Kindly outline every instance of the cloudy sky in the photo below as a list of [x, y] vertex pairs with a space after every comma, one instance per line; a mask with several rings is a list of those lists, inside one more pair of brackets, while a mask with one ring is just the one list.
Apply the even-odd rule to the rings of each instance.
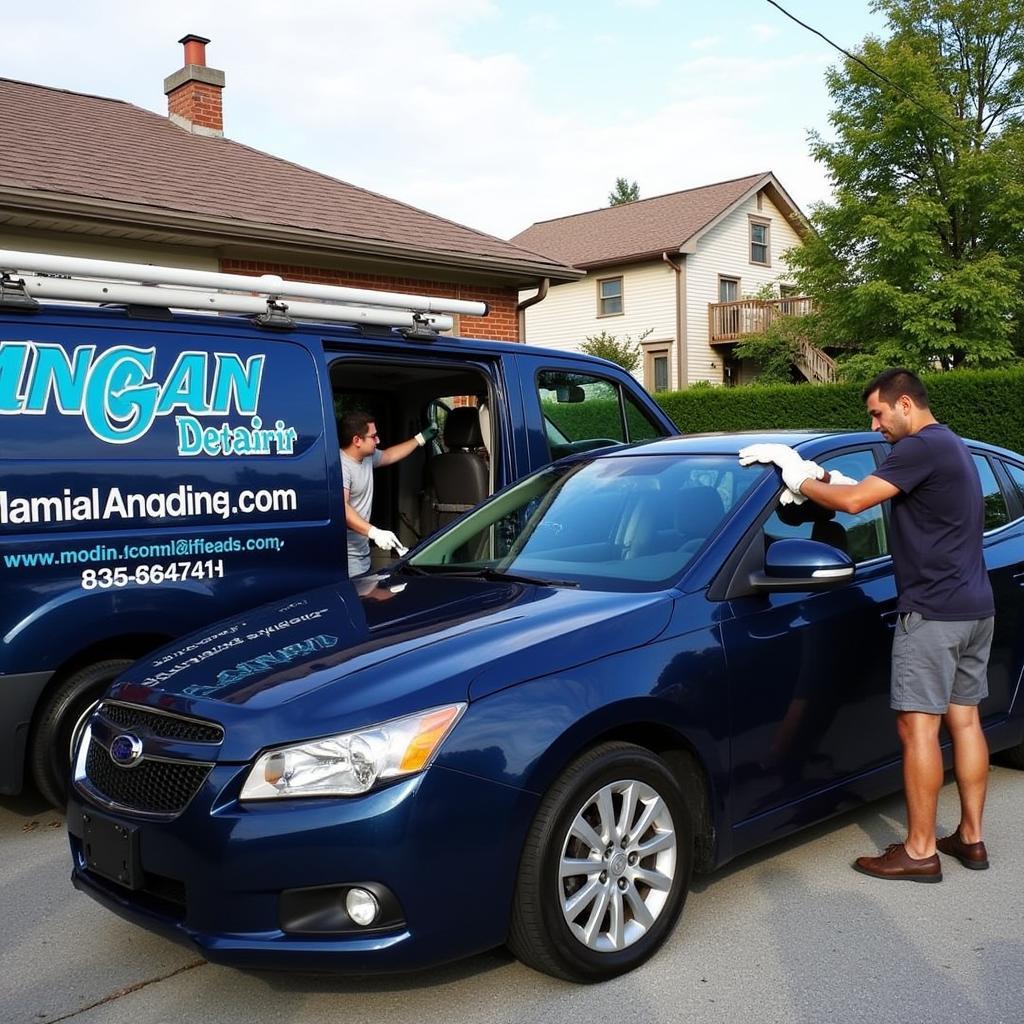
[[[839, 54], [763, 0], [547, 0], [229, 0], [151, 5], [121, 0], [54, 1], [21, 7], [4, 19], [1, 76], [126, 100], [164, 115], [163, 78], [183, 65], [179, 38], [189, 32], [209, 37], [207, 63], [226, 72], [225, 129], [233, 139], [501, 237], [508, 237], [535, 221], [603, 206], [617, 175], [637, 180], [644, 197], [772, 169], [803, 209], [829, 196], [824, 174], [808, 155], [807, 130], [827, 130], [829, 103], [822, 75]], [[828, 5], [817, 0], [782, 0], [783, 7], [848, 49], [885, 26], [864, 0]]]

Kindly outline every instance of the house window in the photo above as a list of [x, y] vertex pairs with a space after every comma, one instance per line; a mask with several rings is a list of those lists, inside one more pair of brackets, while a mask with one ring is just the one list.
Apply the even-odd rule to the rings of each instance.
[[623, 311], [623, 277], [618, 277], [601, 279], [597, 281], [598, 291], [598, 316], [622, 315]]
[[739, 294], [740, 280], [735, 278], [719, 277], [719, 303], [733, 302], [739, 300]]
[[770, 225], [768, 221], [751, 218], [749, 222], [750, 232], [750, 263], [765, 266], [770, 266], [769, 245], [769, 231]]
[[668, 355], [655, 355], [653, 361], [654, 392], [664, 391], [668, 390]]
[[[725, 306], [715, 310], [713, 326], [713, 337], [720, 338], [734, 338], [739, 336], [741, 319], [741, 308], [737, 306]], [[736, 303], [740, 297], [740, 280], [736, 278], [730, 278], [719, 276], [719, 303]]]

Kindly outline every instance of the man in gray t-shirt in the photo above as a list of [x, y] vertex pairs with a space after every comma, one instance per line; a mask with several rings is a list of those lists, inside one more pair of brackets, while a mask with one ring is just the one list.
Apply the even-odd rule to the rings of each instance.
[[373, 470], [399, 461], [436, 436], [437, 427], [430, 425], [410, 439], [382, 450], [378, 449], [379, 436], [372, 416], [363, 412], [349, 412], [340, 421], [341, 456], [347, 536], [348, 570], [350, 578], [366, 572], [370, 569], [369, 540], [385, 551], [405, 551], [394, 532], [379, 529], [369, 523], [373, 500]]

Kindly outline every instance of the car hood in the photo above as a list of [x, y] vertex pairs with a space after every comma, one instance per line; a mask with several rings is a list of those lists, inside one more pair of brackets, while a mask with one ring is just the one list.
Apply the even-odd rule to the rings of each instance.
[[223, 760], [247, 760], [264, 747], [356, 728], [440, 704], [477, 699], [506, 686], [565, 669], [649, 642], [667, 626], [673, 602], [665, 595], [609, 593], [474, 579], [388, 576], [314, 590], [248, 612], [181, 639], [128, 668], [110, 695], [114, 698], [217, 721], [225, 725]]

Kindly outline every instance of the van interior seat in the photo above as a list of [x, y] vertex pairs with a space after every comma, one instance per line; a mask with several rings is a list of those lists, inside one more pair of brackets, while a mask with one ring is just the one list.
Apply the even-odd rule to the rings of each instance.
[[425, 533], [431, 533], [450, 522], [485, 499], [489, 492], [489, 471], [477, 407], [459, 406], [449, 412], [444, 425], [443, 440], [446, 451], [429, 459], [427, 463], [424, 507], [422, 521]]

